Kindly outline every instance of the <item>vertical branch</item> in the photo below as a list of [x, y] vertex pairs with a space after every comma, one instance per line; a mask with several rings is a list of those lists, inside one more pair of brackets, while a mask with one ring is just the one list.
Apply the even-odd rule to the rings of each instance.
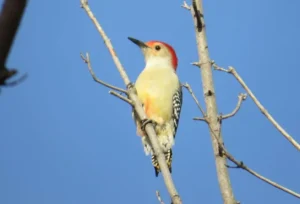
[[[223, 142], [220, 128], [220, 124], [218, 120], [218, 115], [216, 101], [215, 91], [213, 82], [212, 69], [212, 64], [209, 55], [206, 37], [205, 25], [203, 17], [203, 13], [202, 0], [193, 0], [193, 4], [191, 7], [191, 13], [193, 17], [195, 27], [198, 53], [200, 61], [198, 65], [201, 69], [202, 84], [203, 88], [206, 106], [207, 111], [207, 115], [206, 119], [209, 124], [210, 128], [210, 132], [215, 158], [217, 172], [219, 184], [222, 196], [225, 204], [235, 204], [236, 202], [233, 193], [229, 177], [228, 170], [226, 166], [226, 158], [221, 155], [219, 150], [218, 139], [222, 144]], [[218, 137], [220, 138], [216, 138], [215, 135]]]

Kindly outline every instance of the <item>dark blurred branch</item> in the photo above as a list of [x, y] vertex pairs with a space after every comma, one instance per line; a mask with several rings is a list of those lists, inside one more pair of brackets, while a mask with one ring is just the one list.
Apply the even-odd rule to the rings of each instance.
[[19, 79], [13, 82], [7, 83], [6, 80], [17, 74], [17, 70], [13, 69], [9, 70], [6, 66], [6, 62], [12, 46], [14, 40], [24, 12], [28, 0], [5, 0], [3, 4], [1, 13], [0, 18], [0, 70], [0, 85], [13, 86], [24, 80], [27, 77], [24, 75]]

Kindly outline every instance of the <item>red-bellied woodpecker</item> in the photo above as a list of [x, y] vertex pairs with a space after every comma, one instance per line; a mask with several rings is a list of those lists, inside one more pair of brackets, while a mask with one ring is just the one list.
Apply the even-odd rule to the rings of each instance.
[[146, 115], [149, 120], [139, 122], [136, 115], [133, 112], [133, 116], [136, 122], [137, 128], [137, 134], [142, 137], [142, 141], [146, 155], [152, 154], [152, 163], [155, 169], [155, 175], [158, 176], [160, 168], [155, 155], [153, 155], [151, 144], [144, 130], [144, 126], [149, 122], [153, 123], [157, 135], [158, 141], [165, 155], [169, 171], [172, 172], [171, 163], [172, 165], [172, 147], [174, 144], [175, 135], [177, 130], [182, 104], [182, 90], [180, 82], [176, 73], [177, 65], [178, 62], [176, 54], [173, 48], [166, 43], [159, 41], [150, 41], [145, 43], [136, 39], [129, 37], [131, 41], [140, 47], [144, 55], [146, 64], [144, 69], [137, 78], [135, 85], [138, 97], [142, 102]]

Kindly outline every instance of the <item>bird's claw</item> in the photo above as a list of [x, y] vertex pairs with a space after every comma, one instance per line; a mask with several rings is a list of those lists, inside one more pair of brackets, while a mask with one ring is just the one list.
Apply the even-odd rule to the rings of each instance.
[[142, 123], [141, 128], [144, 132], [145, 131], [145, 127], [148, 123], [152, 123], [153, 125], [157, 125], [156, 124], [153, 120], [149, 119], [145, 119], [140, 122]]

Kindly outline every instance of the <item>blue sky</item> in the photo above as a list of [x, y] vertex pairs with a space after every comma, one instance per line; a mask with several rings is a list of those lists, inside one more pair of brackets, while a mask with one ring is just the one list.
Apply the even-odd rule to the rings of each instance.
[[[16, 87], [2, 89], [0, 97], [0, 122], [1, 126], [0, 147], [0, 203], [11, 204], [53, 204], [118, 203], [122, 202], [150, 204], [157, 203], [154, 190], [159, 190], [164, 200], [169, 204], [169, 198], [161, 177], [155, 178], [149, 157], [144, 155], [140, 139], [136, 136], [134, 124], [131, 118], [131, 109], [127, 104], [108, 94], [108, 89], [97, 84], [93, 81], [80, 57], [79, 53], [89, 51], [93, 67], [98, 77], [115, 85], [123, 87], [123, 83], [103, 42], [87, 15], [80, 7], [79, 1], [64, 0], [66, 1], [30, 1], [8, 61], [8, 66], [18, 68], [20, 72], [29, 74], [28, 80]], [[298, 9], [300, 2], [296, 0], [286, 2], [266, 0], [238, 1], [203, 0], [210, 55], [221, 66], [233, 65], [262, 103], [296, 140], [300, 141], [299, 130], [300, 98], [298, 94], [300, 34]], [[180, 7], [183, 1], [140, 1], [136, 0], [118, 1], [102, 1], [90, 0], [90, 6], [111, 40], [130, 78], [134, 81], [144, 66], [143, 58], [139, 49], [126, 38], [130, 36], [146, 41], [151, 40], [160, 40], [171, 44], [177, 52], [179, 60], [178, 74], [182, 82], [189, 82], [203, 105], [200, 71], [189, 64], [197, 60], [194, 28], [190, 13]], [[256, 107], [249, 97], [243, 104], [241, 111], [233, 118], [223, 122], [223, 135], [226, 146], [234, 156], [265, 176], [287, 187], [299, 192], [299, 174], [300, 170], [299, 153], [267, 120]], [[173, 178], [184, 203], [222, 203], [217, 180], [211, 142], [207, 126], [203, 123], [191, 120], [200, 114], [190, 95], [185, 91], [181, 119], [174, 149]], [[299, 200], [268, 185], [242, 170], [230, 169], [230, 176], [236, 199], [246, 204], [251, 203], [298, 203]], [[214, 72], [214, 78], [219, 112], [228, 113], [235, 107], [238, 93], [245, 92], [232, 76], [219, 72]]]

